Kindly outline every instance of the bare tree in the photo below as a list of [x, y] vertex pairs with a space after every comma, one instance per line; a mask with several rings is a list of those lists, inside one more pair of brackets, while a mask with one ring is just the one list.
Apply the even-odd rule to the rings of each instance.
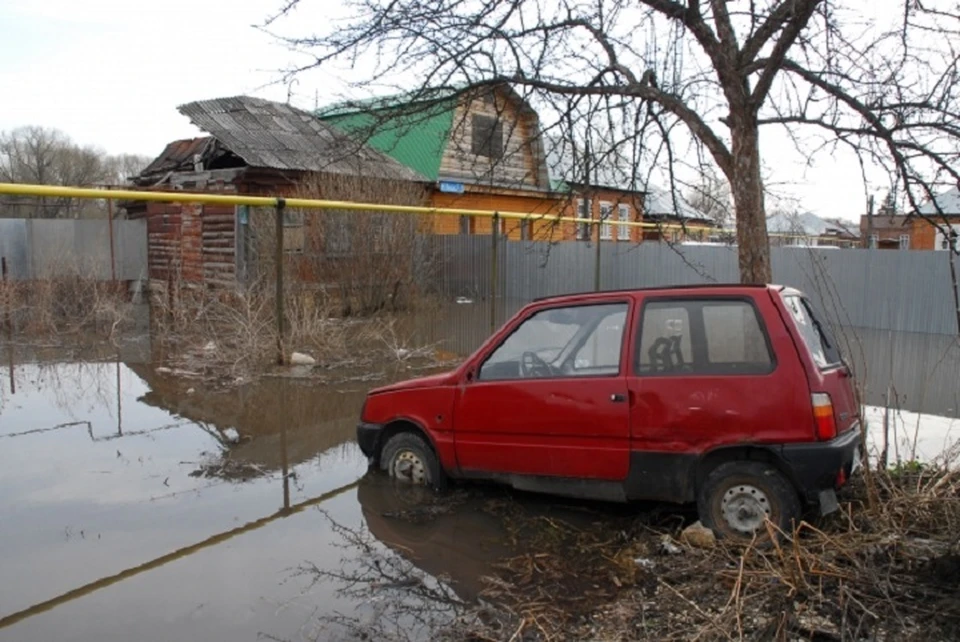
[[[146, 156], [131, 154], [111, 156], [96, 148], [77, 145], [64, 133], [56, 129], [33, 126], [27, 126], [0, 133], [0, 182], [67, 186], [122, 185], [142, 170], [151, 160]], [[26, 197], [4, 198], [0, 211], [6, 211], [9, 216], [32, 218], [98, 218], [107, 215], [104, 202], [64, 198]]]
[[153, 159], [149, 156], [136, 154], [123, 153], [118, 155], [105, 157], [104, 164], [107, 171], [106, 181], [108, 184], [120, 186], [126, 185], [144, 169], [150, 164]]
[[[945, 0], [903, 0], [895, 24], [857, 13], [852, 0], [645, 0], [541, 1], [529, 0], [351, 0], [347, 20], [331, 22], [314, 37], [283, 36], [287, 43], [311, 54], [312, 63], [289, 73], [340, 63], [370, 62], [372, 69], [361, 81], [432, 87], [457, 83], [475, 87], [506, 82], [532, 98], [558, 128], [593, 125], [587, 117], [605, 119], [619, 134], [611, 144], [635, 149], [633, 175], [661, 166], [671, 171], [699, 153], [707, 154], [729, 183], [736, 216], [741, 280], [761, 283], [771, 279], [761, 162], [761, 126], [785, 127], [809, 155], [830, 154], [838, 147], [852, 148], [865, 167], [880, 165], [896, 176], [911, 208], [933, 194], [940, 180], [958, 181], [958, 57], [950, 43], [960, 33], [956, 8]], [[280, 19], [310, 0], [286, 0], [268, 28], [281, 30]], [[819, 142], [800, 132], [822, 132]], [[695, 150], [674, 149], [686, 140]]]
[[732, 198], [729, 184], [726, 179], [718, 175], [709, 167], [700, 173], [698, 180], [687, 191], [686, 200], [691, 206], [705, 214], [719, 226], [723, 227], [732, 221]]

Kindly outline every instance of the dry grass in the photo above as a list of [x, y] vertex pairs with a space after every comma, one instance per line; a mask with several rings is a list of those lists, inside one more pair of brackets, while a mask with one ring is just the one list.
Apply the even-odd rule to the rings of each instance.
[[43, 337], [75, 338], [79, 334], [111, 340], [117, 337], [132, 321], [132, 308], [129, 297], [123, 286], [101, 281], [80, 269], [55, 269], [50, 277], [29, 281], [0, 281], [0, 325], [8, 337], [18, 336], [30, 338]]
[[[153, 337], [162, 351], [159, 359], [184, 371], [205, 377], [248, 378], [270, 372], [270, 366], [278, 361], [276, 309], [274, 284], [271, 278], [259, 277], [250, 285], [229, 290], [210, 291], [176, 286], [173, 292], [155, 292], [152, 298]], [[414, 310], [386, 311], [360, 318], [342, 316], [340, 296], [302, 282], [286, 285], [283, 303], [284, 324], [283, 353], [286, 361], [294, 351], [304, 353], [316, 358], [318, 370], [336, 367], [366, 368], [373, 372], [386, 366], [426, 360], [430, 365], [436, 355], [436, 346], [418, 329], [437, 307], [426, 297], [411, 305]]]
[[532, 640], [814, 640], [821, 641], [953, 639], [960, 623], [960, 473], [954, 467], [874, 474], [881, 501], [871, 510], [862, 478], [849, 491], [841, 512], [816, 526], [804, 521], [781, 545], [765, 549], [722, 542], [712, 550], [687, 549], [679, 556], [661, 556], [655, 552], [664, 527], [640, 519], [612, 530], [609, 521], [584, 530], [558, 520], [514, 520], [516, 528], [539, 534], [530, 553], [503, 562], [496, 578], [489, 578], [485, 598], [500, 606], [498, 618], [460, 618], [456, 635], [481, 640], [519, 639]]

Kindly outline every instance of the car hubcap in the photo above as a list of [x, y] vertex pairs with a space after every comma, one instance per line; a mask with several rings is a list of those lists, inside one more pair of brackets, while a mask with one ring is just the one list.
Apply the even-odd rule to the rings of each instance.
[[427, 473], [424, 463], [417, 454], [411, 451], [401, 451], [395, 456], [391, 471], [394, 478], [415, 484], [422, 485], [427, 482]]
[[771, 512], [770, 502], [764, 492], [755, 486], [743, 484], [734, 486], [727, 490], [722, 499], [721, 508], [724, 520], [733, 529], [739, 532], [750, 534], [763, 526], [764, 520], [770, 516]]

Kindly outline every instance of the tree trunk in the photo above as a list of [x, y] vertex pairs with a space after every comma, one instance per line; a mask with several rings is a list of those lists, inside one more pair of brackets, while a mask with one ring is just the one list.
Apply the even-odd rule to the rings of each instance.
[[772, 282], [769, 241], [766, 224], [763, 187], [760, 171], [758, 128], [755, 123], [748, 123], [741, 127], [734, 127], [732, 131], [732, 147], [733, 165], [730, 180], [735, 209], [739, 262], [740, 282], [746, 284], [763, 284]]

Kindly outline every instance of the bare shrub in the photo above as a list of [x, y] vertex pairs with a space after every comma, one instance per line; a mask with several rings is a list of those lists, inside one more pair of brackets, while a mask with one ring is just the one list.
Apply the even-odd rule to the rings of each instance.
[[[156, 292], [153, 301], [154, 334], [163, 347], [170, 349], [172, 359], [191, 372], [202, 373], [225, 371], [234, 376], [250, 373], [273, 361], [277, 354], [277, 331], [275, 290], [270, 280], [259, 278], [246, 286], [238, 286], [230, 290], [209, 290], [176, 286], [172, 292]], [[284, 297], [285, 349], [305, 351], [319, 358], [339, 358], [346, 349], [345, 330], [333, 314], [331, 305], [322, 297], [305, 296], [289, 291]]]
[[5, 327], [9, 321], [10, 333], [31, 337], [84, 333], [90, 333], [98, 337], [113, 339], [131, 319], [131, 303], [122, 285], [100, 280], [89, 266], [64, 263], [50, 267], [41, 277], [30, 281], [5, 281], [0, 284], [0, 312]]
[[[379, 312], [409, 309], [417, 295], [428, 289], [436, 274], [436, 261], [419, 215], [368, 210], [306, 209], [288, 208], [284, 213], [284, 242], [285, 274], [289, 284], [287, 290], [327, 303], [335, 301], [342, 316], [368, 316]], [[425, 190], [420, 184], [344, 175], [315, 174], [304, 177], [293, 190], [292, 197], [398, 205], [422, 206], [425, 200]], [[254, 273], [256, 277], [272, 281], [274, 273], [276, 235], [273, 212], [261, 209], [252, 216], [251, 224], [255, 257]]]

